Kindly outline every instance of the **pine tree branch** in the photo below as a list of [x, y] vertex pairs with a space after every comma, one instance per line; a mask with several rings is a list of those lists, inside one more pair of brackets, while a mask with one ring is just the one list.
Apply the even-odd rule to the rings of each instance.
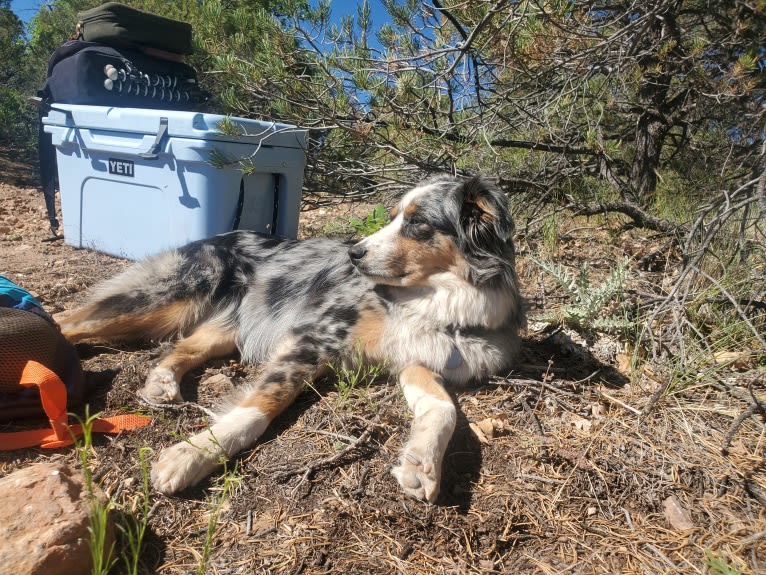
[[459, 22], [451, 12], [451, 11], [446, 8], [437, 0], [432, 0], [434, 7], [448, 19], [452, 24], [465, 42], [468, 38], [468, 35], [465, 30]]
[[558, 145], [548, 143], [519, 140], [499, 139], [500, 140], [493, 140], [489, 143], [494, 147], [511, 148], [520, 148], [532, 150], [566, 154], [576, 154], [596, 156], [602, 152], [581, 146]]

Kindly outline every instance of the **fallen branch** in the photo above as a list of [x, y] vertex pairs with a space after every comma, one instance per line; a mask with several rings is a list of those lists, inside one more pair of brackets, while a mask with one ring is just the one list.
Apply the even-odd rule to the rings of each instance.
[[721, 450], [723, 455], [728, 455], [728, 451], [734, 436], [745, 421], [751, 417], [756, 413], [760, 413], [766, 419], [766, 406], [762, 400], [756, 396], [753, 390], [752, 382], [749, 382], [748, 389], [753, 403], [743, 412], [737, 417], [730, 427], [724, 439], [723, 445]]
[[541, 424], [535, 413], [525, 399], [520, 402], [522, 407], [534, 426], [538, 436], [542, 439], [539, 447], [541, 459], [548, 459], [548, 449], [544, 442], [546, 437], [545, 433]]
[[312, 462], [312, 463], [287, 469], [276, 475], [276, 480], [281, 481], [295, 475], [302, 474], [299, 480], [292, 491], [293, 495], [297, 490], [309, 477], [313, 473], [320, 469], [331, 465], [337, 462], [354, 450], [365, 444], [371, 435], [373, 430], [377, 425], [373, 425], [364, 430], [360, 436], [342, 450], [331, 456]]
[[688, 230], [684, 226], [665, 219], [654, 216], [648, 213], [640, 206], [627, 200], [593, 203], [586, 204], [575, 201], [570, 197], [566, 207], [579, 215], [590, 216], [614, 212], [623, 214], [631, 218], [635, 225], [642, 228], [669, 234], [680, 236], [687, 234]]
[[651, 396], [648, 402], [640, 412], [641, 416], [645, 416], [649, 414], [656, 404], [669, 388], [671, 380], [669, 377], [664, 377], [662, 383], [655, 391]]

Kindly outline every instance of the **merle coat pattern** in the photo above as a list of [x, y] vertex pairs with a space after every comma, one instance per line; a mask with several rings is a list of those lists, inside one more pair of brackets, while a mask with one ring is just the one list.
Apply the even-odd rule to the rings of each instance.
[[364, 360], [383, 364], [397, 376], [413, 415], [410, 436], [392, 473], [407, 494], [433, 503], [439, 492], [443, 455], [455, 427], [456, 409], [443, 385], [459, 385], [510, 369], [519, 344], [518, 330], [524, 321], [515, 268], [512, 235], [514, 226], [503, 195], [484, 181], [440, 177], [421, 184], [403, 196], [386, 227], [356, 244], [325, 238], [297, 241], [238, 231], [202, 240], [142, 261], [97, 287], [88, 302], [62, 320], [62, 332], [71, 340], [127, 341], [178, 338], [172, 350], [153, 368], [139, 394], [150, 403], [180, 402], [179, 382], [186, 372], [211, 358], [239, 352], [244, 363], [265, 363], [260, 376], [242, 388], [208, 429], [162, 451], [151, 472], [154, 487], [172, 494], [198, 482], [217, 468], [222, 456], [228, 458], [254, 444], [270, 422], [294, 400], [306, 383], [321, 377], [331, 362]]

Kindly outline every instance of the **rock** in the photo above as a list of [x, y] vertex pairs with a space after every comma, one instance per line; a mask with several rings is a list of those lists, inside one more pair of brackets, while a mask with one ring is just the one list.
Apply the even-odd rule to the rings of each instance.
[[234, 387], [232, 379], [224, 374], [220, 373], [209, 376], [205, 379], [200, 381], [200, 384], [210, 388], [217, 396], [223, 392], [231, 391]]
[[665, 499], [664, 504], [665, 517], [673, 528], [678, 531], [684, 531], [695, 527], [689, 512], [675, 495], [672, 495]]
[[[0, 479], [0, 564], [4, 573], [19, 575], [88, 575], [91, 570], [91, 554], [89, 546], [90, 504], [82, 474], [61, 463], [43, 463], [32, 465]], [[113, 527], [109, 524], [107, 550], [113, 540]], [[99, 491], [97, 496], [103, 500], [103, 494]]]

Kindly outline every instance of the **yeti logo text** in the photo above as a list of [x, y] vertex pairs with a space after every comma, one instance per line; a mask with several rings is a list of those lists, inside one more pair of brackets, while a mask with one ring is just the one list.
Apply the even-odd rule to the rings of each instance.
[[108, 162], [109, 168], [109, 173], [112, 174], [130, 177], [134, 177], [134, 162], [130, 160], [120, 160], [109, 158]]

